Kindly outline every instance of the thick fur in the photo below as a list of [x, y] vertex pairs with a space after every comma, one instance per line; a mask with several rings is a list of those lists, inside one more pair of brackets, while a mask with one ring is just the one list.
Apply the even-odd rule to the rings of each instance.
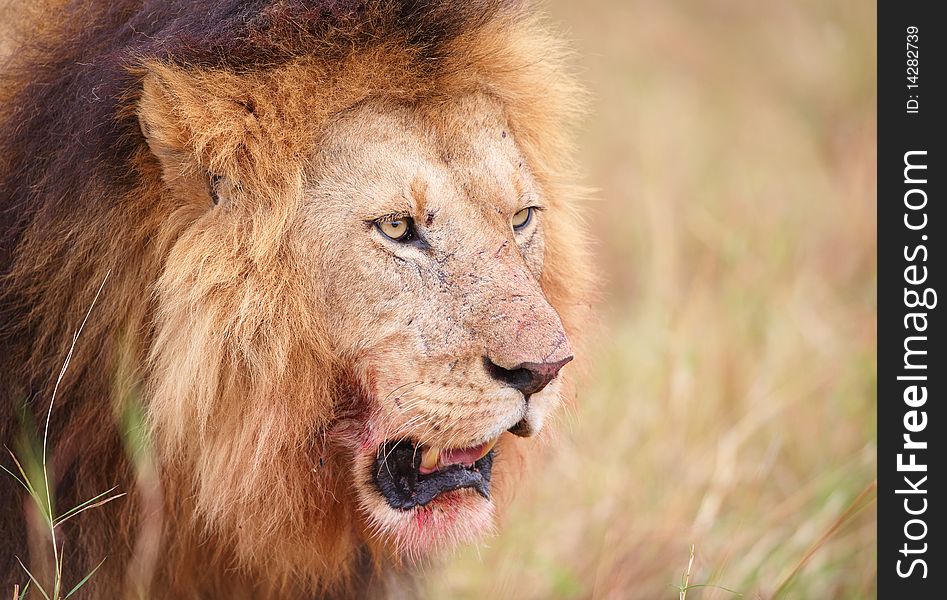
[[[419, 560], [491, 530], [494, 504], [461, 492], [407, 515], [390, 509], [366, 483], [367, 464], [385, 439], [408, 437], [443, 446], [469, 446], [499, 434], [523, 415], [522, 397], [492, 383], [481, 367], [482, 354], [509, 364], [567, 356], [583, 339], [591, 285], [570, 165], [569, 129], [582, 95], [564, 70], [561, 48], [536, 19], [530, 6], [510, 0], [440, 1], [75, 1], [0, 8], [8, 18], [0, 50], [0, 424], [3, 444], [21, 450], [23, 430], [41, 431], [57, 374], [98, 287], [105, 281], [56, 396], [49, 435], [57, 502], [65, 509], [114, 486], [129, 495], [62, 526], [68, 584], [108, 557], [85, 590], [89, 597], [205, 598], [359, 596], [403, 590]], [[8, 590], [25, 579], [15, 556], [40, 573], [49, 573], [47, 542], [29, 528], [29, 500], [12, 481], [0, 483], [0, 564]], [[431, 245], [444, 249], [428, 272], [424, 256], [390, 245], [367, 223], [384, 215], [392, 195], [429, 228]], [[571, 365], [525, 409], [534, 431], [570, 389]], [[504, 496], [520, 450], [536, 443], [502, 434], [497, 465], [498, 498]], [[506, 223], [527, 198], [543, 208], [528, 233], [513, 235]], [[122, 419], [141, 404], [149, 442], [133, 444]]]

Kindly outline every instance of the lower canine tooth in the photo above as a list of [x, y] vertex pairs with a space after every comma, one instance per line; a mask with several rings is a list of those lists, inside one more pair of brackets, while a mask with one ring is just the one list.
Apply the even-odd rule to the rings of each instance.
[[431, 447], [424, 450], [422, 454], [421, 469], [429, 471], [436, 469], [440, 455], [440, 449], [436, 447]]

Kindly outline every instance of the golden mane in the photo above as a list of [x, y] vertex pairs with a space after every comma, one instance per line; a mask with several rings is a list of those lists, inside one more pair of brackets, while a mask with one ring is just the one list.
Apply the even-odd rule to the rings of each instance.
[[[107, 272], [109, 276], [59, 389], [51, 424], [58, 501], [68, 507], [116, 485], [130, 497], [83, 515], [63, 527], [75, 579], [109, 556], [91, 583], [94, 598], [123, 586], [142, 566], [140, 537], [156, 527], [164, 541], [152, 580], [132, 582], [155, 597], [283, 597], [317, 591], [345, 596], [387, 585], [405, 569], [351, 532], [359, 528], [338, 478], [340, 456], [327, 434], [312, 436], [360, 407], [361, 394], [350, 356], [338, 355], [326, 340], [327, 316], [315, 320], [300, 306], [307, 294], [286, 254], [285, 239], [306, 167], [304, 156], [320, 143], [331, 118], [377, 98], [434, 109], [445, 100], [479, 92], [499, 101], [554, 215], [546, 234], [542, 288], [575, 345], [585, 330], [591, 285], [571, 166], [569, 128], [581, 107], [582, 93], [565, 71], [562, 48], [525, 3], [510, 1], [237, 1], [177, 3], [126, 0], [93, 7], [82, 1], [47, 6], [17, 28], [21, 38], [42, 19], [64, 25], [44, 28], [35, 42], [21, 42], [0, 75], [0, 350], [0, 425], [3, 443], [16, 448], [23, 424], [41, 422], [73, 334]], [[200, 214], [166, 183], [181, 174], [167, 173], [182, 148], [206, 172], [232, 178], [264, 206], [246, 203], [234, 208], [247, 218], [225, 243], [205, 234]], [[156, 516], [150, 494], [156, 490], [129, 459], [118, 422], [130, 399], [141, 401], [153, 432], [163, 500]], [[8, 589], [22, 578], [14, 557], [28, 558], [20, 489], [0, 484], [4, 538], [0, 559]], [[192, 439], [204, 440], [197, 455], [187, 447]]]

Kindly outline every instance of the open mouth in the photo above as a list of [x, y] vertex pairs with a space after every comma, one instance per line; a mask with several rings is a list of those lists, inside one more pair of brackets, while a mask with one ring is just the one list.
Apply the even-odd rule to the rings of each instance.
[[467, 488], [472, 489], [489, 500], [491, 471], [494, 453], [493, 448], [498, 438], [476, 446], [452, 449], [418, 446], [410, 440], [389, 441], [380, 447], [372, 467], [373, 480], [378, 490], [393, 509], [407, 510], [426, 505], [442, 494], [452, 491]]

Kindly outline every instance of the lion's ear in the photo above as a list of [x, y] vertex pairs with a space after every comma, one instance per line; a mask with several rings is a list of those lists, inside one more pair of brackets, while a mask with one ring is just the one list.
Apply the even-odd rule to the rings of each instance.
[[137, 111], [140, 128], [151, 151], [161, 164], [166, 178], [179, 173], [186, 168], [188, 139], [187, 130], [175, 114], [173, 94], [156, 73], [150, 73], [144, 77], [142, 92]]
[[286, 90], [268, 80], [219, 70], [207, 70], [191, 66], [185, 67], [153, 61], [142, 67], [140, 97], [136, 108], [140, 128], [151, 152], [160, 164], [163, 181], [177, 193], [204, 203], [235, 204], [226, 200], [240, 197], [239, 205], [253, 208], [261, 202], [285, 198], [288, 189], [298, 187], [299, 156], [305, 156], [310, 126], [308, 120], [284, 118], [282, 108], [294, 100], [291, 82], [285, 82]]
[[162, 180], [178, 199], [186, 202], [198, 210], [205, 210], [218, 203], [214, 193], [216, 179], [200, 162], [191, 149], [189, 130], [176, 107], [177, 101], [171, 90], [158, 75], [150, 73], [144, 77], [141, 97], [137, 109], [139, 125], [148, 147], [160, 166]]
[[142, 79], [142, 88], [137, 110], [140, 129], [151, 152], [161, 166], [162, 179], [179, 197], [191, 199], [203, 206], [220, 204], [227, 197], [226, 191], [237, 170], [232, 146], [234, 138], [239, 141], [241, 131], [231, 125], [244, 118], [239, 106], [223, 97], [212, 83], [192, 73], [163, 64], [150, 65]]

